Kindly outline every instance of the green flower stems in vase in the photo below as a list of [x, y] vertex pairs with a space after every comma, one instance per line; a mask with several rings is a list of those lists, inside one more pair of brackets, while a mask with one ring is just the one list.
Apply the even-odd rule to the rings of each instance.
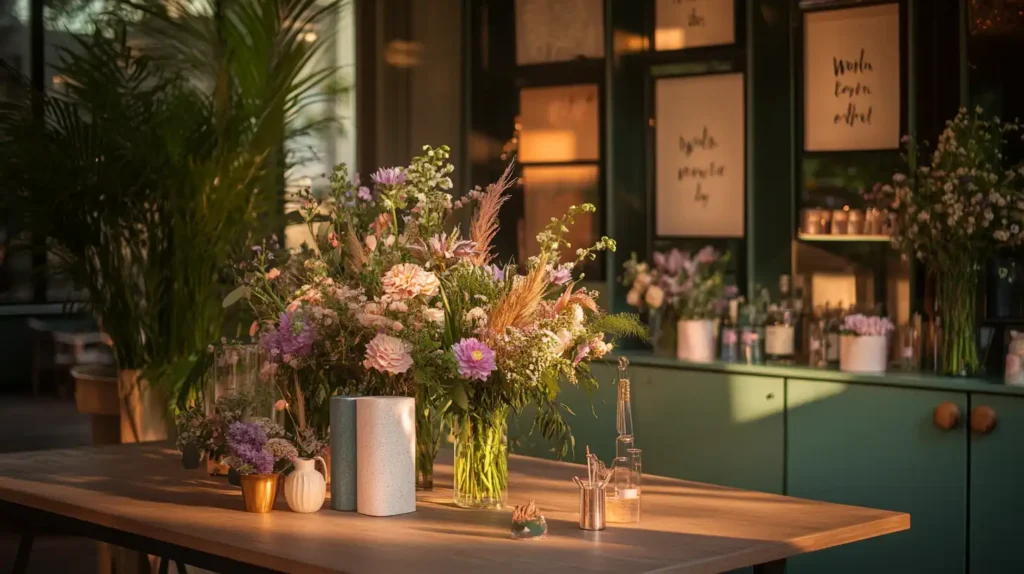
[[508, 484], [508, 458], [506, 433], [508, 408], [500, 408], [490, 413], [466, 415], [456, 422], [455, 463], [455, 504], [465, 508], [500, 508], [504, 502]]
[[964, 262], [939, 271], [936, 276], [938, 290], [939, 310], [942, 320], [942, 369], [945, 374], [960, 376], [971, 375], [977, 372], [979, 364], [975, 326], [977, 279], [975, 264], [968, 262]]
[[442, 435], [442, 421], [434, 409], [429, 406], [424, 406], [422, 402], [418, 402], [417, 406], [416, 437], [416, 474], [417, 488], [421, 490], [433, 490], [433, 465], [440, 446]]

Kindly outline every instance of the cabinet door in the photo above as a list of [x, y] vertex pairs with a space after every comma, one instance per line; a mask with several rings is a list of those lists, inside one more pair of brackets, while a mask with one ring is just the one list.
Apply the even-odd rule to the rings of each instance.
[[633, 374], [633, 405], [636, 445], [643, 450], [643, 471], [653, 474], [775, 493], [782, 493], [784, 458], [784, 380], [779, 378], [647, 367], [630, 367]]
[[911, 513], [910, 530], [789, 559], [789, 573], [882, 573], [964, 573], [965, 567], [967, 432], [963, 423], [951, 430], [941, 430], [933, 424], [933, 409], [944, 401], [957, 404], [963, 417], [966, 413], [967, 397], [961, 393], [801, 380], [787, 380], [787, 494], [797, 497]]
[[[591, 365], [592, 373], [598, 382], [598, 389], [592, 393], [564, 382], [558, 399], [572, 411], [563, 413], [565, 420], [570, 426], [576, 445], [563, 460], [585, 463], [585, 450], [587, 446], [606, 463], [610, 465], [614, 457], [617, 433], [615, 425], [617, 390], [617, 370], [616, 365], [594, 361]], [[530, 432], [536, 412], [535, 408], [529, 407], [518, 417], [512, 417], [509, 423], [509, 435], [510, 447], [513, 453], [546, 458], [556, 458], [553, 443], [544, 439], [539, 429]]]
[[1024, 553], [1021, 549], [1020, 523], [1024, 513], [1024, 397], [971, 394], [971, 408], [990, 407], [996, 415], [996, 427], [988, 433], [972, 432], [970, 442], [970, 571], [974, 574], [1024, 572]]

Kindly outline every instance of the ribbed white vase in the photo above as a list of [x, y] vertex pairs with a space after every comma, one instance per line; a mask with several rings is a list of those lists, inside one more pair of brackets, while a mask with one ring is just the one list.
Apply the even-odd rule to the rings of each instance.
[[326, 481], [322, 473], [317, 471], [315, 465], [318, 460], [326, 468], [326, 464], [323, 458], [316, 457], [312, 459], [297, 459], [293, 462], [296, 469], [285, 478], [284, 490], [287, 503], [291, 510], [298, 513], [311, 513], [319, 511], [322, 507], [326, 498]]

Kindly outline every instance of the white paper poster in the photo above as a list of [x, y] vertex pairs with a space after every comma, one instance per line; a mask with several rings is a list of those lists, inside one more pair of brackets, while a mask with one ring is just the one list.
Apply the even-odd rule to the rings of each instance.
[[718, 237], [744, 237], [745, 153], [744, 79], [741, 73], [700, 76], [658, 79], [656, 83], [656, 231], [659, 236]]
[[735, 0], [656, 0], [655, 11], [655, 50], [674, 50], [706, 46], [731, 44], [735, 43]]
[[804, 103], [805, 146], [806, 151], [836, 151], [894, 149], [899, 147], [901, 123], [900, 113], [901, 95], [899, 6], [895, 4], [882, 5], [805, 14]]
[[516, 60], [518, 65], [523, 65], [567, 61], [579, 58], [601, 58], [604, 54], [604, 0], [516, 0], [515, 7], [516, 23]]

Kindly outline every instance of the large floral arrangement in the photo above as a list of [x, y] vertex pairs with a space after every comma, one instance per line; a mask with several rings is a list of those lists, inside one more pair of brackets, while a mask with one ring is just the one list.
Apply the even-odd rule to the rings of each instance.
[[997, 250], [1024, 244], [1024, 165], [1007, 170], [1003, 165], [1002, 146], [1007, 137], [1020, 131], [1019, 123], [985, 119], [980, 106], [971, 114], [965, 107], [947, 124], [930, 156], [910, 137], [905, 138], [909, 174], [895, 174], [891, 184], [877, 185], [867, 197], [892, 213], [896, 224], [892, 240], [894, 246], [928, 264], [937, 282], [944, 337], [944, 370], [952, 375], [975, 371], [978, 366], [975, 326], [975, 303], [978, 265]]
[[[566, 445], [571, 434], [556, 396], [561, 383], [594, 386], [587, 362], [611, 351], [612, 341], [605, 336], [642, 331], [635, 317], [603, 314], [596, 303], [597, 293], [580, 287], [573, 271], [603, 250], [614, 250], [615, 242], [604, 237], [594, 246], [576, 249], [572, 257], [561, 254], [569, 245], [564, 238], [577, 215], [594, 211], [593, 205], [574, 206], [539, 234], [540, 254], [519, 265], [496, 262], [492, 242], [498, 230], [497, 215], [515, 181], [510, 167], [497, 183], [473, 190], [458, 200], [452, 198], [448, 147], [428, 148], [407, 167], [381, 168], [366, 182], [349, 176], [344, 165], [336, 167], [329, 196], [319, 200], [304, 192], [300, 214], [316, 244], [281, 263], [267, 244], [254, 248], [254, 259], [243, 267], [242, 285], [234, 297], [247, 299], [257, 315], [251, 333], [259, 338], [269, 361], [265, 374], [278, 382], [299, 426], [323, 427], [328, 396], [338, 393], [416, 396], [420, 474], [430, 465], [441, 438], [440, 421], [445, 420], [467, 440], [497, 437], [505, 416], [530, 404], [537, 405], [536, 425], [545, 436]], [[475, 462], [460, 483], [482, 496], [499, 496], [508, 480], [495, 440], [474, 450]], [[463, 211], [470, 224], [465, 233], [456, 222]]]
[[627, 295], [627, 303], [640, 309], [648, 308], [656, 311], [666, 305], [671, 307], [679, 319], [686, 320], [713, 319], [719, 315], [727, 299], [736, 296], [735, 286], [725, 286], [725, 273], [730, 256], [719, 252], [711, 246], [706, 246], [693, 255], [674, 248], [667, 253], [655, 252], [653, 256], [653, 268], [646, 263], [638, 261], [635, 255], [624, 264], [623, 284], [630, 289]]

